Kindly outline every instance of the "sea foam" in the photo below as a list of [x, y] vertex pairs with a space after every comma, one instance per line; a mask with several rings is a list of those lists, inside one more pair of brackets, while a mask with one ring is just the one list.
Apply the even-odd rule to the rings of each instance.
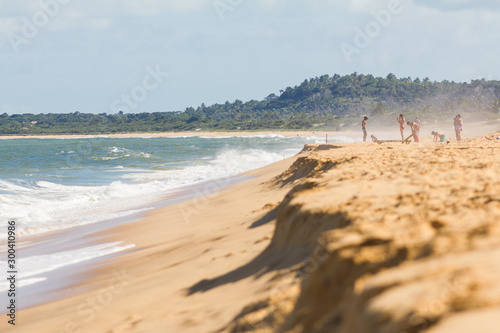
[[[89, 186], [65, 185], [47, 181], [37, 181], [33, 184], [19, 185], [6, 181], [0, 181], [0, 188], [4, 193], [0, 198], [0, 218], [4, 220], [16, 220], [18, 227], [18, 235], [23, 236], [55, 231], [81, 225], [129, 216], [143, 212], [151, 207], [151, 203], [156, 201], [173, 190], [202, 181], [230, 176], [264, 166], [291, 156], [296, 153], [296, 148], [285, 152], [269, 152], [258, 149], [248, 149], [241, 151], [234, 149], [226, 149], [219, 152], [214, 159], [179, 168], [158, 171], [134, 169], [133, 172], [127, 173], [127, 169], [122, 169], [121, 179], [104, 186]], [[0, 230], [0, 240], [6, 239], [6, 230]], [[120, 151], [115, 146], [112, 151]]]

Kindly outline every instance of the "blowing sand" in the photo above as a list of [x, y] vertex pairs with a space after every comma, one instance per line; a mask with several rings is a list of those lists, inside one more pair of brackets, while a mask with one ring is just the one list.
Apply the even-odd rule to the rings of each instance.
[[500, 312], [500, 141], [480, 137], [461, 142], [412, 144], [408, 145], [366, 143], [306, 146], [301, 155], [250, 173], [255, 178], [226, 188], [209, 196], [156, 210], [139, 222], [111, 229], [104, 236], [103, 241], [123, 241], [136, 244], [136, 251], [104, 262], [88, 280], [86, 293], [20, 311], [16, 328], [8, 327], [5, 317], [0, 324], [0, 331], [31, 332], [247, 332], [434, 332], [492, 332], [498, 329]]

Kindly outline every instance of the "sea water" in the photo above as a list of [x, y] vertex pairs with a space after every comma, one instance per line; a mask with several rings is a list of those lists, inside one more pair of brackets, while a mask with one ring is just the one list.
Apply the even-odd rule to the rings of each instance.
[[[0, 226], [0, 241], [6, 242], [8, 221], [16, 221], [17, 242], [21, 245], [26, 236], [34, 236], [94, 223], [133, 216], [153, 208], [155, 202], [177, 189], [200, 182], [233, 175], [261, 167], [292, 156], [299, 152], [304, 144], [325, 142], [323, 137], [286, 137], [279, 135], [256, 135], [244, 137], [230, 137], [110, 138], [104, 137], [61, 139], [16, 139], [0, 141]], [[134, 244], [115, 243], [90, 246], [47, 254], [41, 253], [18, 258], [18, 266], [23, 268], [19, 275], [18, 288], [45, 281], [47, 272], [66, 266], [90, 260], [133, 248]], [[0, 272], [8, 270], [4, 247], [0, 252]], [[330, 142], [348, 142], [352, 139], [331, 137]], [[0, 281], [0, 293], [8, 289], [8, 284]]]

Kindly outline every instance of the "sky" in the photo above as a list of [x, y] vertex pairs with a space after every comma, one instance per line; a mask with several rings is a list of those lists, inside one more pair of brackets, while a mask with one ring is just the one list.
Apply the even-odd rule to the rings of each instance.
[[260, 100], [271, 94], [299, 84], [307, 79], [326, 74], [369, 74], [386, 77], [390, 72], [399, 77], [424, 78], [439, 81], [469, 82], [477, 78], [500, 80], [500, 44], [497, 37], [500, 30], [500, 1], [493, 0], [169, 0], [21, 0], [0, 2], [0, 113], [65, 113], [76, 112], [113, 114], [122, 111], [126, 113], [182, 111], [189, 107], [253, 99]]

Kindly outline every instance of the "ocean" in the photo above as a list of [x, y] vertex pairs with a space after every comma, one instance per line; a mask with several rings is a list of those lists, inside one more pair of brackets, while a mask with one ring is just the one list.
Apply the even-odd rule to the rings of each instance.
[[[36, 243], [37, 236], [113, 220], [131, 220], [152, 209], [166, 196], [188, 186], [205, 181], [231, 176], [261, 167], [297, 154], [306, 143], [324, 143], [324, 137], [286, 137], [279, 135], [255, 135], [243, 137], [170, 137], [110, 138], [106, 137], [59, 139], [13, 139], [0, 141], [0, 218], [2, 227], [0, 231], [0, 243], [4, 245], [0, 252], [0, 271], [7, 272], [6, 242], [8, 221], [15, 221], [18, 252], [17, 264], [19, 268], [17, 287], [22, 288], [47, 281], [50, 272], [65, 267], [107, 256], [133, 248], [135, 244], [113, 243], [79, 247], [70, 249], [66, 247], [53, 248], [45, 253], [21, 250]], [[348, 138], [331, 138], [329, 142], [354, 142]], [[9, 286], [7, 281], [0, 283], [0, 293], [8, 290]]]

